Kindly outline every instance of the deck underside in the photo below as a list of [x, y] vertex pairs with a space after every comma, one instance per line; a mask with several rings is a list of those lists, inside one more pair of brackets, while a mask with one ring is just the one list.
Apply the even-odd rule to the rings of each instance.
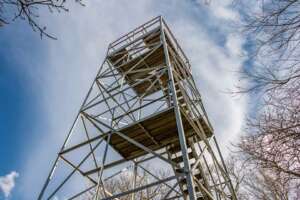
[[[173, 107], [171, 108], [153, 115], [144, 120], [139, 121], [132, 125], [123, 128], [117, 131], [122, 133], [152, 150], [157, 150], [171, 144], [175, 146], [179, 146], [178, 134], [175, 115]], [[121, 155], [126, 159], [130, 160], [131, 159], [147, 154], [144, 150], [138, 147], [116, 134], [113, 134], [110, 141], [110, 145]], [[191, 125], [183, 114], [182, 117], [186, 138], [192, 137], [195, 133]], [[198, 118], [207, 137], [211, 137], [212, 133], [205, 123], [202, 118]]]
[[[140, 38], [136, 39], [136, 42], [141, 44], [136, 47], [134, 51], [128, 50], [126, 46], [118, 50], [112, 54], [108, 56], [108, 60], [112, 63], [120, 74], [124, 75], [126, 81], [132, 88], [138, 96], [145, 96], [150, 95], [157, 91], [161, 90], [163, 88], [167, 87], [168, 82], [169, 78], [167, 74], [163, 74], [159, 79], [159, 82], [155, 82], [153, 86], [150, 85], [157, 79], [156, 75], [147, 81], [142, 82], [139, 84], [135, 84], [140, 80], [145, 78], [155, 70], [159, 70], [159, 68], [166, 66], [164, 50], [163, 46], [160, 41], [160, 29], [156, 29]], [[177, 54], [177, 52], [167, 36], [168, 50]], [[184, 66], [183, 61], [179, 59], [178, 65], [183, 68]], [[173, 58], [171, 56], [171, 62], [174, 62]], [[150, 86], [152, 88], [145, 93]]]

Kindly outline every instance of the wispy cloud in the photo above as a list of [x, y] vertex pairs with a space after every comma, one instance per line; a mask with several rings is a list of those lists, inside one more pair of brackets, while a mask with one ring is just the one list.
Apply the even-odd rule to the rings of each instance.
[[4, 176], [1, 176], [0, 179], [0, 189], [3, 193], [6, 198], [8, 198], [11, 194], [11, 192], [15, 186], [15, 179], [20, 175], [17, 172], [13, 171], [8, 174]]

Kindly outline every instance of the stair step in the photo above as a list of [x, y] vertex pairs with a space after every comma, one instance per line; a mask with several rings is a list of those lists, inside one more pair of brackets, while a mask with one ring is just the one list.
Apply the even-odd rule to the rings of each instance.
[[[201, 173], [194, 175], [197, 180], [201, 180], [202, 178], [201, 174], [199, 174]], [[183, 179], [181, 182], [181, 183], [186, 184], [186, 179]]]
[[[180, 145], [176, 145], [176, 146], [171, 147], [168, 149], [171, 154], [175, 154], [179, 152], [181, 152], [181, 148]], [[190, 144], [187, 144], [188, 150], [189, 151], [191, 151]]]
[[[183, 156], [181, 155], [179, 156], [177, 156], [171, 159], [173, 162], [178, 163], [183, 163]], [[193, 153], [191, 152], [189, 153], [188, 154], [189, 159], [193, 159], [194, 157], [193, 158]]]
[[[203, 195], [198, 189], [198, 192], [196, 188], [195, 187], [196, 191], [196, 199], [199, 200], [204, 200], [205, 198], [204, 199]], [[185, 190], [183, 191], [185, 195], [188, 195], [188, 190]]]
[[179, 169], [175, 169], [175, 172], [180, 173], [184, 173], [184, 170], [181, 168], [177, 168]]
[[[185, 187], [183, 190], [184, 195], [185, 194], [188, 194], [188, 189]], [[195, 191], [198, 192], [200, 192], [200, 189], [197, 187], [195, 187]]]
[[200, 173], [195, 175], [194, 175], [197, 180], [201, 180], [203, 178], [201, 174]]

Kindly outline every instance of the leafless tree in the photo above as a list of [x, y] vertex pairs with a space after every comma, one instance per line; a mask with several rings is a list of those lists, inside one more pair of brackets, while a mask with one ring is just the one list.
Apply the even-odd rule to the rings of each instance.
[[294, 180], [292, 181], [286, 176], [276, 173], [272, 170], [266, 169], [245, 161], [243, 158], [243, 154], [234, 154], [233, 159], [229, 159], [227, 165], [229, 173], [234, 185], [236, 186], [235, 189], [239, 200], [288, 200], [297, 199], [300, 197], [297, 192], [299, 187], [295, 187], [297, 181]]
[[299, 115], [300, 103], [300, 87], [299, 82], [295, 81], [273, 89], [265, 94], [265, 100], [255, 117], [249, 119], [246, 125], [246, 136], [242, 137], [237, 144], [238, 152], [242, 158], [242, 162], [246, 165], [252, 165], [252, 170], [242, 167], [243, 180], [241, 184], [243, 189], [241, 193], [249, 197], [245, 199], [270, 199], [291, 199], [292, 195], [296, 199], [300, 198], [297, 194], [300, 188], [299, 182], [300, 178], [300, 119]]
[[[299, 62], [300, 51], [299, 47], [300, 41], [300, 1], [296, 0], [274, 0], [268, 1], [262, 0], [258, 0], [255, 9], [252, 4], [250, 8], [243, 7], [243, 13], [245, 24], [245, 34], [247, 32], [253, 46], [251, 49], [255, 62], [254, 67], [246, 68], [243, 72], [241, 78], [246, 78], [250, 83], [245, 87], [239, 87], [238, 85], [239, 92], [264, 92], [272, 90], [291, 82], [298, 81], [300, 76], [300, 67]], [[244, 2], [243, 0], [239, 0], [239, 2]]]
[[247, 156], [249, 161], [252, 161], [265, 168], [271, 169], [279, 173], [283, 173], [291, 176], [295, 178], [300, 178], [300, 109], [300, 82], [289, 87], [274, 91], [268, 94], [267, 99], [261, 111], [257, 114], [257, 118], [248, 121], [247, 128], [247, 136], [243, 137], [237, 146], [241, 152], [243, 152]]
[[[147, 172], [143, 170], [138, 170], [135, 176], [132, 170], [126, 170], [119, 173], [115, 176], [109, 177], [105, 182], [105, 188], [106, 194], [104, 194], [103, 188], [99, 190], [98, 197], [100, 199], [105, 198], [109, 194], [117, 194], [131, 190], [135, 188], [141, 187], [150, 183], [154, 181], [152, 176]], [[131, 200], [135, 199], [144, 200], [156, 200], [163, 199], [170, 189], [164, 184], [159, 184], [161, 185], [146, 188], [146, 189], [120, 197], [117, 199], [124, 200]], [[163, 170], [155, 170], [155, 176], [160, 179], [167, 178], [170, 174], [170, 172]], [[96, 195], [96, 189], [95, 189], [85, 196], [84, 199], [94, 199]]]
[[266, 94], [264, 103], [261, 109], [254, 118], [248, 120], [246, 127], [246, 136], [242, 137], [236, 146], [241, 159], [245, 165], [252, 166], [250, 170], [244, 167], [242, 173], [249, 173], [246, 171], [251, 171], [251, 175], [244, 175], [243, 186], [247, 188], [247, 194], [252, 195], [256, 194], [258, 199], [290, 199], [291, 196], [297, 196], [295, 191], [300, 190], [300, 100], [300, 82], [293, 82], [279, 88], [274, 89]]
[[[39, 33], [41, 37], [45, 36], [49, 38], [56, 39], [55, 37], [47, 32], [46, 27], [39, 23], [40, 12], [47, 12], [47, 11], [51, 13], [55, 12], [68, 11], [65, 5], [67, 0], [0, 0], [0, 27], [7, 25], [18, 19], [26, 21], [31, 27], [35, 31]], [[84, 5], [81, 0], [74, 0], [81, 5]]]
[[255, 62], [253, 66], [245, 69], [242, 74], [242, 78], [246, 78], [249, 84], [245, 87], [239, 87], [239, 92], [246, 93], [261, 93], [263, 97], [257, 106], [257, 112], [247, 120], [244, 137], [241, 137], [236, 146], [243, 166], [241, 172], [243, 179], [239, 185], [243, 185], [243, 194], [248, 195], [248, 199], [290, 199], [296, 195], [295, 191], [299, 191], [300, 169], [300, 84], [300, 5], [300, 1], [296, 0], [273, 0], [269, 1], [257, 0], [259, 7], [253, 8], [245, 13], [249, 14], [245, 18], [246, 24], [245, 26], [246, 32], [254, 45], [252, 59]]
[[236, 154], [232, 155], [234, 154], [230, 155], [226, 162], [226, 166], [233, 185], [235, 191], [238, 199], [241, 200], [245, 200], [249, 199], [244, 190], [243, 189], [243, 185], [245, 177], [246, 171], [247, 171], [243, 165], [240, 163], [242, 163], [240, 157], [239, 158]]

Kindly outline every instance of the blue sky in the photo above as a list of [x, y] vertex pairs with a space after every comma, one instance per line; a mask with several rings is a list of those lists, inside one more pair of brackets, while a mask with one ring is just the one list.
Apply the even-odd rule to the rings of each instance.
[[[34, 68], [37, 72], [42, 66], [38, 63], [42, 60], [43, 54], [43, 47], [44, 41], [41, 41], [37, 36], [27, 25], [18, 22], [11, 26], [8, 26], [0, 30], [0, 89], [1, 93], [0, 98], [0, 142], [0, 164], [0, 168], [1, 176], [11, 173], [13, 171], [21, 171], [23, 158], [26, 153], [27, 143], [37, 137], [39, 127], [43, 127], [43, 110], [39, 98], [38, 85], [41, 81], [30, 69]], [[0, 199], [4, 199], [3, 194], [0, 194]]]
[[38, 49], [42, 47], [37, 41], [35, 35], [30, 32], [30, 30], [24, 34], [20, 31], [23, 29], [28, 29], [21, 24], [18, 24], [19, 27], [15, 27], [11, 26], [1, 30], [0, 47], [0, 88], [1, 92], [0, 103], [1, 108], [0, 119], [1, 141], [0, 151], [1, 159], [0, 171], [3, 173], [9, 173], [12, 167], [18, 169], [20, 165], [18, 154], [22, 152], [22, 148], [27, 139], [34, 137], [32, 134], [36, 125], [37, 118], [41, 113], [41, 108], [39, 105], [38, 94], [34, 89], [34, 79], [28, 74], [26, 72], [27, 65], [31, 65], [32, 62], [37, 59], [36, 55], [40, 54]]
[[[140, 1], [134, 5], [127, 1], [120, 3], [116, 1], [100, 1], [98, 2], [87, 2], [85, 7], [71, 4], [69, 13], [56, 14], [50, 15], [46, 14], [41, 17], [48, 26], [49, 31], [54, 33], [59, 40], [40, 39], [38, 34], [34, 32], [23, 22], [18, 21], [0, 29], [0, 160], [0, 177], [4, 177], [14, 171], [20, 175], [15, 178], [15, 185], [7, 199], [35, 199], [59, 148], [74, 118], [80, 104], [100, 63], [103, 59], [108, 43], [128, 31], [154, 17], [160, 15], [164, 17], [190, 59], [195, 77], [209, 114], [224, 150], [231, 140], [237, 137], [242, 127], [243, 117], [247, 112], [247, 98], [236, 99], [225, 93], [227, 89], [232, 88], [238, 79], [233, 71], [241, 69], [247, 60], [246, 56], [240, 56], [248, 52], [244, 48], [247, 39], [239, 35], [233, 26], [234, 22], [239, 22], [239, 13], [230, 6], [230, 1], [213, 1], [210, 5], [206, 5], [201, 1]], [[0, 199], [6, 199], [4, 195], [0, 190]]]

